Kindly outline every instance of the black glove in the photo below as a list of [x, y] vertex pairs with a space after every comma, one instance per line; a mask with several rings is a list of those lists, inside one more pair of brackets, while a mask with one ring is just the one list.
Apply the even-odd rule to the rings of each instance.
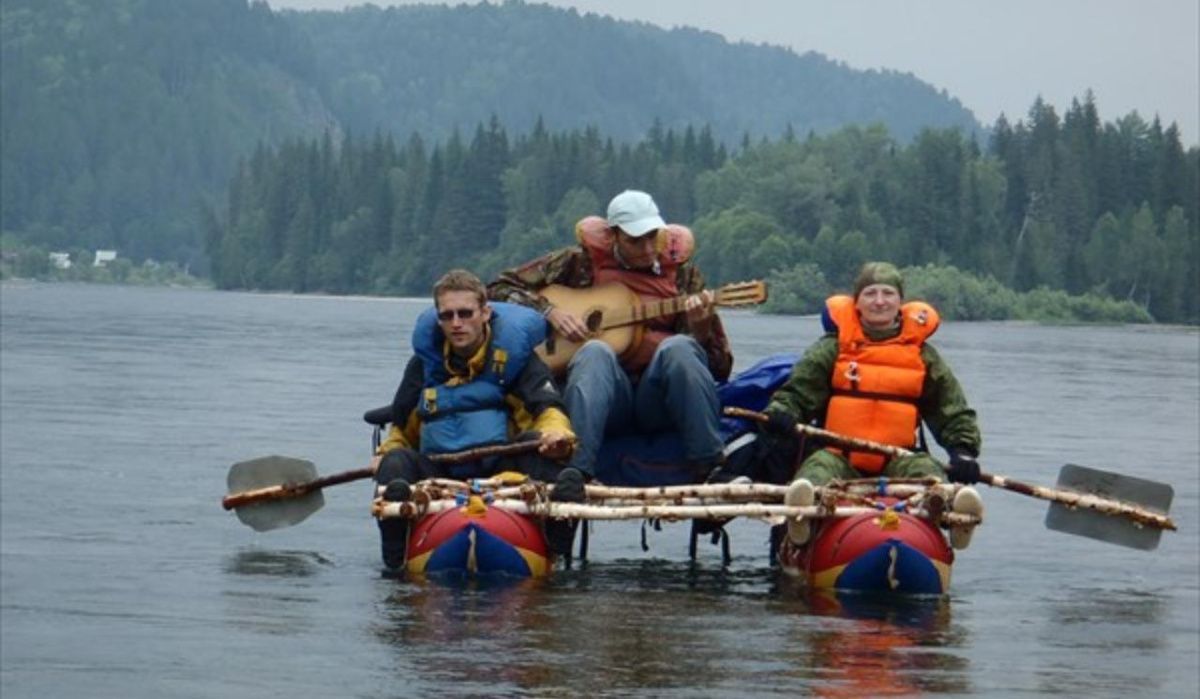
[[782, 410], [773, 410], [765, 413], [769, 420], [761, 426], [767, 432], [778, 435], [787, 436], [795, 436], [798, 422], [796, 418]]
[[980, 467], [974, 456], [966, 452], [952, 449], [949, 453], [950, 457], [950, 463], [947, 469], [947, 476], [951, 482], [966, 484], [976, 484], [980, 478]]

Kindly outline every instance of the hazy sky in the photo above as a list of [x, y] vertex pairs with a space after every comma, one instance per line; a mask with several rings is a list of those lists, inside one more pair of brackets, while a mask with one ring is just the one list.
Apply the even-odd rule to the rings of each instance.
[[[1061, 114], [1091, 87], [1102, 119], [1108, 122], [1135, 110], [1148, 120], [1158, 113], [1165, 125], [1178, 122], [1185, 146], [1197, 145], [1200, 122], [1200, 0], [545, 0], [547, 4], [648, 22], [664, 27], [689, 26], [714, 31], [729, 39], [788, 46], [800, 53], [813, 50], [857, 68], [886, 68], [910, 73], [957, 98], [987, 126], [1003, 111], [1012, 122], [1024, 117], [1038, 94]], [[337, 9], [364, 3], [358, 0], [267, 0], [274, 8]], [[375, 5], [413, 4], [404, 0], [376, 0]]]

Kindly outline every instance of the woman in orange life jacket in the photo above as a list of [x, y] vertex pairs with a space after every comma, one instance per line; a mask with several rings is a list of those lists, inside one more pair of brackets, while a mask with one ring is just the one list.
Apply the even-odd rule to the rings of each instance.
[[[787, 492], [787, 504], [808, 505], [814, 501], [814, 487], [839, 479], [849, 479], [880, 475], [891, 478], [934, 477], [967, 484], [978, 482], [980, 470], [976, 461], [982, 441], [976, 417], [950, 367], [926, 341], [939, 327], [939, 315], [930, 305], [917, 301], [903, 302], [903, 278], [895, 265], [871, 261], [863, 266], [855, 280], [853, 296], [837, 295], [827, 300], [823, 318], [828, 334], [816, 341], [796, 364], [789, 379], [774, 394], [765, 411], [770, 418], [766, 431], [787, 437], [794, 460], [796, 423], [822, 423], [825, 428], [836, 433], [910, 449], [917, 448], [917, 432], [922, 421], [949, 455], [949, 467], [944, 467], [926, 452], [894, 458], [835, 447], [821, 448], [805, 458]], [[961, 488], [951, 507], [956, 511], [980, 514], [983, 506], [974, 487]], [[789, 536], [797, 546], [809, 538], [808, 521], [789, 522]], [[952, 531], [952, 545], [965, 549], [971, 530]]]

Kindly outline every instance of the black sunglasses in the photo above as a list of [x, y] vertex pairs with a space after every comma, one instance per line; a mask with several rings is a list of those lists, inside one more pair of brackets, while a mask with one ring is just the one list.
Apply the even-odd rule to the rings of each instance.
[[459, 309], [449, 309], [437, 312], [437, 317], [439, 321], [446, 322], [451, 321], [457, 315], [458, 319], [463, 320], [467, 320], [473, 318], [480, 309], [461, 308]]

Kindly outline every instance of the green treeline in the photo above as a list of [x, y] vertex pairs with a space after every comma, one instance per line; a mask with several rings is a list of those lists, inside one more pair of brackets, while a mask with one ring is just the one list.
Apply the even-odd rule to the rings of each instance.
[[420, 295], [450, 266], [466, 266], [487, 275], [573, 241], [573, 223], [584, 215], [601, 213], [609, 197], [627, 186], [652, 192], [668, 220], [691, 224], [698, 238], [698, 260], [712, 284], [769, 277], [775, 311], [814, 312], [828, 292], [846, 288], [857, 265], [869, 258], [916, 266], [927, 297], [947, 303], [952, 318], [1032, 317], [1131, 320], [1200, 321], [1197, 293], [1197, 149], [1183, 150], [1177, 128], [1146, 122], [1135, 113], [1102, 125], [1090, 94], [1061, 117], [1039, 100], [1016, 125], [1000, 119], [986, 150], [957, 130], [927, 130], [903, 146], [882, 127], [848, 127], [824, 136], [744, 142], [730, 155], [707, 129], [656, 127], [637, 145], [615, 143], [592, 128], [551, 133], [539, 122], [529, 135], [511, 138], [495, 117], [467, 139], [455, 133], [444, 143], [429, 145], [416, 136], [399, 145], [389, 137], [294, 139], [274, 148], [262, 146], [236, 170], [224, 209], [206, 211], [206, 242], [217, 287]]
[[70, 266], [61, 267], [55, 264], [44, 247], [26, 244], [9, 235], [2, 235], [0, 239], [0, 279], [33, 279], [41, 281], [156, 286], [178, 286], [199, 287], [208, 286], [207, 281], [196, 277], [175, 263], [146, 260], [137, 265], [129, 258], [121, 257], [100, 265], [95, 264], [95, 254], [89, 250], [78, 248], [61, 251], [69, 255]]
[[226, 212], [208, 215], [206, 230], [214, 282], [221, 288], [251, 288], [342, 293], [423, 294], [440, 274], [451, 266], [469, 266], [485, 274], [572, 241], [574, 221], [601, 210], [609, 195], [628, 186], [652, 190], [665, 211], [685, 221], [697, 211], [693, 183], [701, 173], [717, 171], [728, 158], [707, 129], [680, 134], [657, 128], [636, 147], [602, 138], [595, 128], [552, 135], [539, 122], [528, 136], [510, 139], [496, 118], [476, 129], [469, 142], [455, 134], [444, 144], [429, 146], [416, 135], [400, 146], [384, 135], [335, 145], [330, 136], [310, 141], [292, 140], [275, 149], [260, 148], [239, 168], [231, 183]]
[[111, 248], [138, 261], [151, 258], [203, 269], [204, 261], [195, 221], [199, 202], [223, 189], [240, 156], [250, 152], [257, 142], [304, 131], [305, 124], [329, 123], [329, 116], [309, 82], [314, 71], [311, 47], [264, 3], [247, 4], [246, 0], [108, 0], [102, 3], [67, 0], [0, 0], [0, 227], [24, 242], [52, 249]]
[[495, 113], [503, 124], [529, 129], [540, 117], [551, 131], [595, 127], [620, 142], [637, 141], [656, 120], [680, 131], [689, 123], [709, 123], [717, 140], [732, 145], [745, 133], [776, 136], [790, 123], [799, 131], [824, 133], [849, 123], [883, 122], [899, 140], [909, 140], [922, 126], [979, 128], [971, 113], [955, 100], [911, 75], [887, 71], [858, 71], [815, 54], [727, 41], [715, 34], [684, 29], [670, 30], [523, 2], [377, 7], [365, 4], [343, 12], [275, 11], [263, 0], [0, 0], [0, 230], [25, 243], [53, 250], [106, 248], [136, 260], [171, 260], [201, 274], [208, 268], [196, 216], [205, 201], [220, 199], [239, 159], [249, 157], [258, 142], [279, 148], [288, 139], [318, 139], [327, 130], [341, 143], [348, 134], [388, 133], [402, 141], [415, 132], [432, 142], [445, 143], [456, 126], [467, 133]]
[[[929, 295], [943, 295], [966, 317], [1054, 316], [1035, 307], [1070, 305], [1074, 317], [1125, 317], [1102, 308], [1107, 302], [1130, 304], [1160, 321], [1197, 322], [1197, 149], [1183, 150], [1177, 129], [1131, 115], [1102, 124], [1090, 95], [1061, 116], [1039, 102], [1015, 125], [1000, 119], [982, 145], [976, 121], [961, 104], [908, 74], [853, 70], [817, 54], [728, 42], [713, 34], [686, 29], [669, 30], [529, 3], [354, 8], [344, 12], [275, 12], [262, 0], [0, 0], [0, 276], [105, 277], [207, 274], [221, 287], [424, 294], [434, 276], [450, 265], [468, 265], [485, 275], [571, 241], [573, 221], [601, 211], [610, 196], [626, 186], [652, 191], [669, 218], [694, 226], [700, 261], [713, 283], [769, 276], [775, 310], [809, 312], [865, 258], [886, 258], [929, 274]], [[130, 266], [54, 271], [46, 252], [114, 249]]]

